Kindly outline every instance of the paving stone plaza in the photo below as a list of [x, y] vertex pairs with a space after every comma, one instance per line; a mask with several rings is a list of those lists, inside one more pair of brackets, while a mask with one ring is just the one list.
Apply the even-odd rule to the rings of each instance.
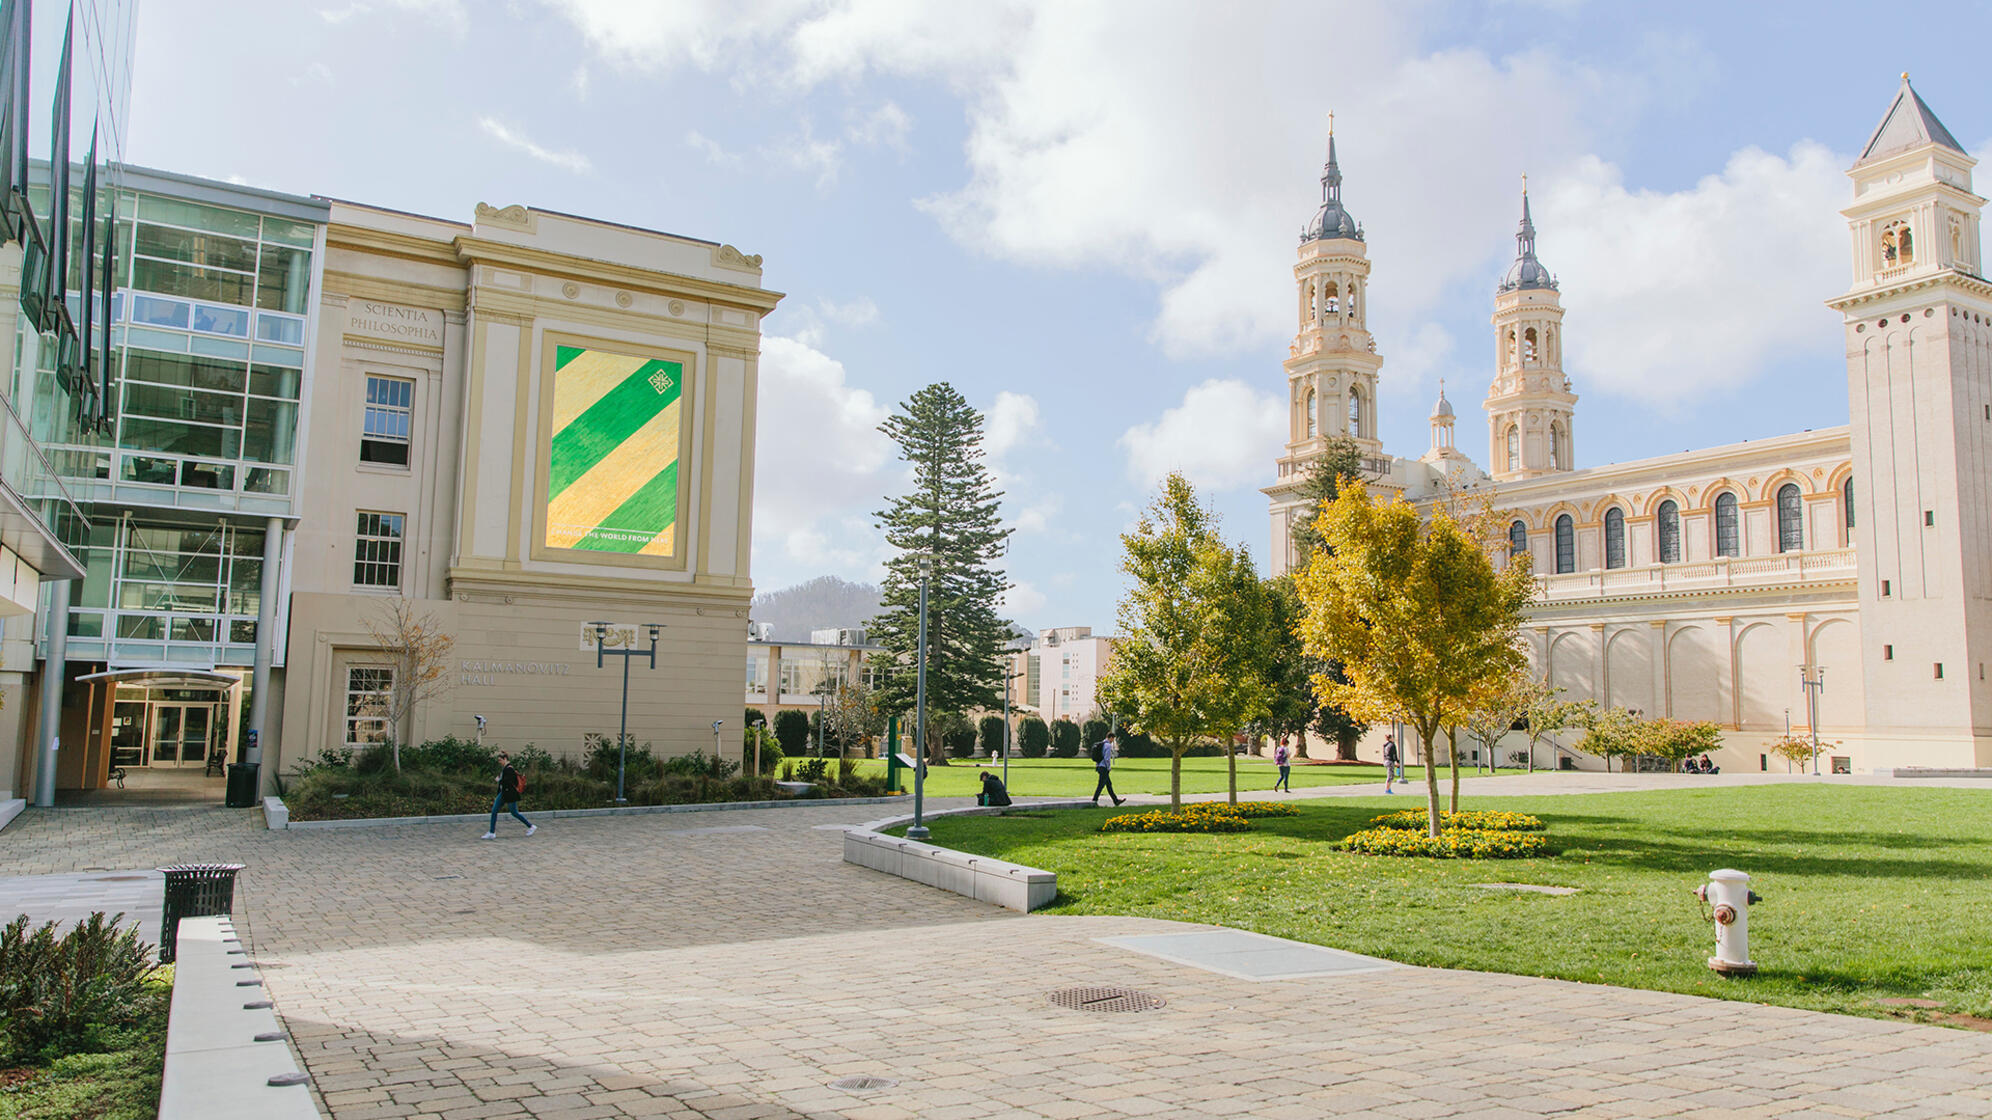
[[[838, 826], [877, 815], [876, 807], [821, 807], [550, 821], [530, 840], [516, 827], [483, 844], [477, 827], [443, 825], [267, 832], [256, 815], [220, 809], [143, 807], [30, 812], [0, 836], [0, 909], [70, 914], [94, 892], [157, 923], [158, 879], [128, 876], [174, 861], [225, 859], [245, 863], [235, 917], [329, 1114], [337, 1120], [593, 1120], [614, 1117], [895, 1120], [995, 1117], [1690, 1117], [1771, 1118], [1992, 1116], [1992, 1035], [1523, 977], [1402, 967], [1325, 971], [1303, 962], [1259, 979], [1165, 958], [1148, 938], [1210, 929], [1144, 919], [1019, 915], [842, 862]], [[1048, 992], [1074, 986], [1128, 987], [1162, 1000], [1158, 1010], [1114, 1015], [1052, 1006]], [[1557, 789], [1628, 788], [1654, 779], [1587, 774]], [[831, 1086], [851, 1077], [896, 1083], [854, 1091]], [[1372, 787], [1328, 787], [1320, 797], [1376, 793]]]

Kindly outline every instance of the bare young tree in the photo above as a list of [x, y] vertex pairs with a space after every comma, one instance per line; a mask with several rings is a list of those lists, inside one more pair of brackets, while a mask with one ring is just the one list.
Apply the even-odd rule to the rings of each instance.
[[362, 623], [392, 667], [393, 675], [383, 702], [395, 771], [401, 770], [400, 741], [409, 716], [419, 703], [448, 691], [456, 683], [448, 662], [455, 643], [434, 615], [421, 611], [411, 598], [384, 599], [376, 611], [362, 617]]

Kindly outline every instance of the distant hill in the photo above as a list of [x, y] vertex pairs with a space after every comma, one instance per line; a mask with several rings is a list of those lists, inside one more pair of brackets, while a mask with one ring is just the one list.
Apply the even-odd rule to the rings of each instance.
[[874, 585], [852, 582], [826, 575], [783, 589], [757, 595], [751, 603], [750, 617], [753, 622], [772, 624], [774, 641], [808, 641], [811, 630], [863, 626], [880, 611], [880, 589]]

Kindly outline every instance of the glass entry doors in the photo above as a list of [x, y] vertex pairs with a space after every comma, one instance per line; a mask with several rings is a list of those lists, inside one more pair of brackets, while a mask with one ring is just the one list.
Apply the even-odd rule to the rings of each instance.
[[152, 726], [150, 742], [150, 764], [154, 766], [194, 766], [205, 765], [209, 749], [214, 710], [210, 704], [193, 705], [155, 704], [152, 708]]

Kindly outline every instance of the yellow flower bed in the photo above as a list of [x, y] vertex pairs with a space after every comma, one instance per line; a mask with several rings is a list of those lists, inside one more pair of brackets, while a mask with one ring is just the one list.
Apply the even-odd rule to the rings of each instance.
[[1480, 859], [1525, 858], [1547, 854], [1547, 837], [1538, 833], [1476, 829], [1446, 829], [1437, 837], [1409, 829], [1385, 827], [1366, 830], [1350, 835], [1338, 845], [1342, 850], [1372, 855]]
[[1122, 815], [1109, 818], [1101, 827], [1103, 832], [1164, 833], [1223, 833], [1249, 831], [1252, 825], [1244, 817], [1231, 811], [1230, 806], [1221, 803], [1213, 804], [1206, 803], [1187, 806], [1178, 812], [1164, 810]]
[[[1545, 829], [1544, 821], [1530, 815], [1504, 811], [1470, 810], [1456, 812], [1446, 811], [1441, 813], [1441, 830], [1463, 829], [1491, 831], [1538, 832]], [[1371, 825], [1382, 828], [1426, 831], [1429, 825], [1428, 810], [1415, 809], [1396, 812], [1374, 818]]]
[[1248, 818], [1293, 817], [1298, 815], [1298, 809], [1290, 804], [1259, 801], [1243, 801], [1234, 806], [1225, 806], [1234, 810], [1237, 815]]

